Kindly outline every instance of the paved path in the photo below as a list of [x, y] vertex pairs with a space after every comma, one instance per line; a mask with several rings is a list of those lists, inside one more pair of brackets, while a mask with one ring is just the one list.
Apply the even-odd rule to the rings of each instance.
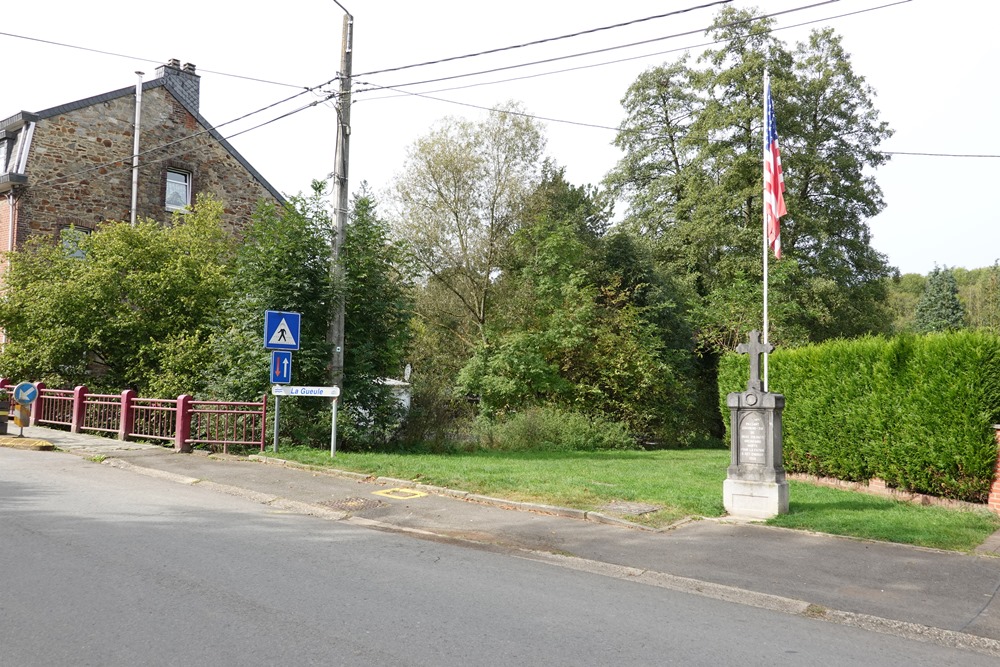
[[[651, 531], [599, 514], [492, 499], [398, 480], [285, 465], [266, 456], [247, 458], [174, 453], [171, 449], [35, 427], [23, 429], [27, 438], [51, 442], [56, 447], [127, 471], [166, 478], [182, 484], [195, 484], [279, 509], [386, 530], [405, 532], [424, 539], [460, 541], [473, 547], [508, 551], [522, 556], [639, 582], [856, 626], [915, 639], [965, 647], [1000, 657], [1000, 558], [988, 553], [964, 554], [720, 520], [691, 521], [667, 530]], [[982, 547], [984, 552], [1000, 553], [1000, 539], [995, 536]]]

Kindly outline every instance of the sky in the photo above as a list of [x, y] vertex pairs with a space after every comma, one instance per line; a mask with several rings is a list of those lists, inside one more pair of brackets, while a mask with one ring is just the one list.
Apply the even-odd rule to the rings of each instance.
[[[571, 184], [597, 184], [622, 156], [612, 142], [624, 114], [619, 100], [642, 71], [678, 59], [687, 48], [696, 56], [705, 48], [704, 30], [723, 4], [681, 12], [714, 0], [507, 0], [499, 4], [460, 0], [340, 0], [354, 18], [353, 52], [354, 100], [351, 111], [349, 187], [353, 193], [364, 180], [379, 195], [404, 167], [408, 149], [445, 116], [481, 120], [492, 106], [513, 99], [543, 122], [549, 156], [564, 168]], [[286, 195], [307, 192], [313, 179], [324, 179], [334, 170], [336, 110], [323, 91], [334, 92], [340, 67], [344, 10], [334, 0], [224, 1], [163, 5], [123, 0], [52, 0], [23, 5], [0, 20], [0, 45], [6, 61], [0, 97], [0, 120], [23, 110], [36, 111], [135, 84], [138, 70], [155, 79], [156, 66], [172, 58], [195, 64], [201, 77], [201, 112], [269, 182]], [[775, 17], [778, 38], [791, 47], [815, 28], [832, 27], [841, 37], [855, 69], [876, 90], [875, 105], [896, 134], [881, 146], [886, 151], [992, 157], [896, 156], [871, 174], [883, 191], [886, 209], [869, 221], [873, 246], [903, 273], [927, 273], [937, 266], [979, 268], [1000, 260], [1000, 129], [1000, 43], [995, 34], [1000, 21], [1000, 4], [981, 0], [832, 0], [735, 0], [729, 5], [785, 13]], [[380, 71], [474, 54], [671, 13], [682, 13], [541, 44], [390, 72]], [[271, 107], [237, 122], [228, 122], [264, 107]], [[785, 171], [789, 189], [794, 187], [794, 172]]]

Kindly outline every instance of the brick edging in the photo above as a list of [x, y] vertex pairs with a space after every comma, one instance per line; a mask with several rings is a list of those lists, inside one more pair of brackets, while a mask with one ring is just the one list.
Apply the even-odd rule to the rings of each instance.
[[[833, 478], [823, 477], [802, 473], [787, 473], [787, 479], [806, 482], [828, 487], [854, 491], [921, 505], [940, 506], [959, 509], [990, 509], [999, 513], [991, 504], [976, 503], [940, 497], [888, 487], [885, 481], [878, 478], [873, 478], [867, 482], [854, 482]], [[994, 480], [994, 487], [998, 486], [998, 482]]]

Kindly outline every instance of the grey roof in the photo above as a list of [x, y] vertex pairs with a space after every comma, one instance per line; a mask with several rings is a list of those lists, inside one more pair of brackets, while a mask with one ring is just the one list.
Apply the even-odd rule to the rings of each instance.
[[[164, 87], [209, 133], [218, 142], [280, 203], [284, 203], [285, 199], [218, 131], [193, 108], [182, 92], [174, 89], [171, 77], [166, 76], [143, 83], [143, 91], [160, 87]], [[133, 94], [135, 90], [134, 85], [54, 107], [35, 113], [23, 111], [0, 122], [0, 130], [17, 130], [26, 123], [49, 118]]]

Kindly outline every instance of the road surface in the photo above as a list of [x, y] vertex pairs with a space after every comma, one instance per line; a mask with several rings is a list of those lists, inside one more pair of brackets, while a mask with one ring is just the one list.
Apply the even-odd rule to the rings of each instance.
[[0, 666], [66, 665], [547, 665], [984, 665], [997, 663], [984, 655], [725, 602], [562, 567], [500, 550], [477, 548], [301, 515], [207, 489], [135, 474], [64, 453], [0, 449]]

